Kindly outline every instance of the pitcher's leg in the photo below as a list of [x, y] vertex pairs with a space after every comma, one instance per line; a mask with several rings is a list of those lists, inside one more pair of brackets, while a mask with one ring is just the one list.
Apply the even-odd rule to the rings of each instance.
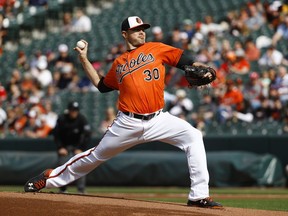
[[178, 137], [175, 145], [184, 151], [186, 155], [188, 164], [189, 173], [190, 175], [191, 187], [188, 198], [190, 200], [197, 200], [209, 197], [209, 175], [207, 167], [207, 163], [206, 154], [203, 141], [202, 134], [200, 131], [193, 127], [189, 124], [183, 124], [182, 122], [183, 126], [183, 135]]
[[63, 165], [56, 168], [50, 173], [49, 177], [46, 182], [46, 188], [48, 188], [61, 187], [67, 185], [72, 182], [87, 174], [98, 166], [102, 163], [105, 162], [100, 160], [95, 156], [95, 151], [96, 147], [93, 148], [86, 151], [76, 155], [64, 164]]
[[203, 142], [202, 134], [199, 130], [195, 129], [194, 131], [192, 128], [191, 132], [193, 137], [194, 142], [190, 145], [184, 148], [187, 157], [189, 172], [190, 173], [191, 187], [188, 199], [194, 201], [192, 200], [197, 200], [209, 197], [209, 175], [207, 167], [207, 163], [206, 154]]
[[[58, 156], [58, 166], [60, 166], [66, 163], [69, 159], [70, 158], [71, 158], [71, 155], [69, 158], [68, 154], [67, 156], [59, 155]], [[59, 192], [62, 193], [66, 193], [67, 191], [67, 185], [66, 185], [62, 187], [60, 187]]]
[[198, 200], [209, 196], [209, 189], [208, 185], [209, 181], [209, 176], [207, 167], [206, 154], [203, 141], [202, 133], [197, 129], [192, 126], [187, 122], [170, 114], [166, 112], [155, 118], [155, 120], [151, 121], [151, 127], [145, 132], [144, 137], [152, 141], [155, 140], [160, 140], [167, 143], [174, 145], [178, 147], [186, 153], [191, 183], [191, 190], [189, 194], [189, 200]]
[[59, 187], [66, 185], [74, 181], [87, 174], [93, 170], [101, 164], [119, 153], [140, 143], [143, 141], [142, 134], [143, 128], [140, 120], [135, 122], [132, 118], [127, 118], [124, 114], [118, 118], [114, 123], [109, 129], [104, 136], [100, 142], [99, 145], [86, 151], [76, 155], [63, 165], [53, 170], [49, 176], [46, 182], [46, 188]]

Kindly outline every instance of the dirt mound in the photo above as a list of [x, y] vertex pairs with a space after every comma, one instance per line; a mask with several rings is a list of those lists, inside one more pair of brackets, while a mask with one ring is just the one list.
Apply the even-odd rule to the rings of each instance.
[[99, 196], [85, 195], [62, 194], [44, 193], [28, 193], [6, 192], [0, 192], [1, 215], [10, 216], [20, 215], [23, 216], [34, 216], [38, 215], [45, 216], [56, 216], [60, 215], [79, 216], [85, 215], [94, 216], [149, 216], [183, 216], [187, 215], [200, 216], [212, 216], [216, 215], [227, 216], [234, 216], [239, 215], [252, 216], [269, 216], [274, 215], [281, 216], [288, 215], [288, 213], [282, 212], [234, 208], [226, 208], [222, 210], [204, 209], [200, 208], [188, 207], [184, 204], [152, 201], [144, 201], [126, 198], [120, 198]]

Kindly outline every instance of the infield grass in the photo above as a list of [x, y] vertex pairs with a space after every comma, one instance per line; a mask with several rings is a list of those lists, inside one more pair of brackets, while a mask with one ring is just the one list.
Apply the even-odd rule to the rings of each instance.
[[[288, 188], [211, 188], [210, 192], [215, 201], [221, 202], [224, 206], [228, 207], [247, 208], [269, 210], [288, 211]], [[125, 198], [131, 199], [167, 202], [186, 203], [189, 190], [189, 188], [167, 187], [87, 187], [87, 194], [90, 195]], [[23, 192], [23, 186], [0, 186], [0, 191]], [[69, 193], [77, 193], [77, 189], [73, 186], [68, 187]], [[57, 189], [46, 189], [42, 192], [52, 192], [57, 193]]]

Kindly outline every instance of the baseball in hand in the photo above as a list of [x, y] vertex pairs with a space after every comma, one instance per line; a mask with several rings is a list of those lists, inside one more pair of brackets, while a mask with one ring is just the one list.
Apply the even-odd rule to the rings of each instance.
[[85, 44], [83, 41], [78, 41], [77, 43], [77, 47], [81, 49], [84, 49], [86, 45]]

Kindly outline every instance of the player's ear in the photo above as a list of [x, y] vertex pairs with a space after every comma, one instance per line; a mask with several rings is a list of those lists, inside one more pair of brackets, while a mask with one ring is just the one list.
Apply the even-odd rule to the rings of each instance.
[[122, 31], [122, 36], [125, 40], [127, 37], [127, 32], [126, 31]]

